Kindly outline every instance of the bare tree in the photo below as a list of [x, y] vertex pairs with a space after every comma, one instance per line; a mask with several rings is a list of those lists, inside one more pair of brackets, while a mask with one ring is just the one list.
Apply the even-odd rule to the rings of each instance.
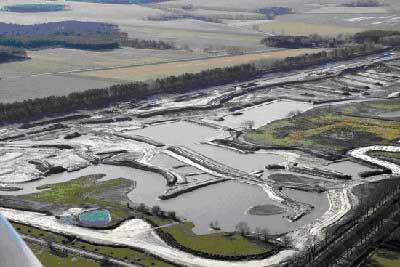
[[241, 125], [244, 130], [252, 130], [254, 128], [255, 124], [256, 123], [252, 120], [248, 120], [243, 122], [242, 123]]
[[270, 231], [269, 230], [264, 228], [263, 230], [262, 228], [260, 234], [263, 240], [266, 241], [268, 240], [270, 235]]
[[288, 117], [293, 117], [298, 115], [302, 113], [301, 112], [300, 110], [292, 110], [294, 111], [290, 111], [288, 115]]
[[258, 227], [256, 227], [255, 230], [255, 232], [257, 240], [261, 240], [261, 235], [262, 237], [261, 233], [262, 229]]
[[151, 209], [151, 213], [154, 215], [159, 215], [159, 214], [161, 210], [159, 206], [153, 206]]
[[247, 223], [243, 222], [239, 222], [236, 226], [235, 228], [236, 232], [240, 233], [243, 236], [248, 236], [250, 232], [250, 228]]

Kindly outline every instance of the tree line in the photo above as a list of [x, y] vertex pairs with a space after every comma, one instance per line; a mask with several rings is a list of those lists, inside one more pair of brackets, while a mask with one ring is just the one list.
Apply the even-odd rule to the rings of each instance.
[[287, 36], [279, 35], [277, 36], [272, 36], [262, 39], [261, 43], [269, 47], [275, 47], [292, 49], [305, 48], [329, 48], [341, 46], [345, 43], [345, 39], [341, 37], [335, 38], [337, 37], [323, 37], [318, 35], [302, 36]]
[[280, 35], [267, 37], [261, 40], [261, 43], [267, 46], [292, 49], [305, 48], [335, 48], [360, 44], [370, 43], [394, 46], [393, 41], [400, 43], [400, 31], [373, 30], [363, 31], [350, 36], [339, 35], [335, 37], [326, 37], [315, 34], [307, 36], [292, 36]]
[[0, 123], [15, 122], [21, 122], [39, 118], [46, 115], [66, 113], [81, 109], [92, 109], [104, 107], [119, 101], [125, 101], [144, 98], [159, 93], [177, 93], [186, 92], [190, 90], [203, 88], [209, 86], [224, 84], [232, 81], [250, 79], [257, 71], [253, 65], [249, 64], [221, 69], [208, 70], [193, 74], [185, 74], [178, 76], [172, 76], [148, 82], [138, 82], [115, 85], [101, 89], [93, 89], [80, 92], [72, 93], [67, 96], [54, 96], [12, 103], [0, 104]]
[[72, 93], [66, 96], [53, 96], [42, 98], [26, 100], [21, 102], [7, 103], [0, 104], [0, 123], [3, 124], [15, 122], [25, 122], [40, 118], [44, 116], [53, 116], [59, 114], [70, 113], [80, 109], [93, 109], [105, 107], [123, 101], [132, 101], [140, 100], [155, 94], [168, 93], [183, 93], [208, 87], [215, 86], [253, 79], [266, 72], [280, 71], [284, 71], [316, 65], [336, 60], [343, 60], [369, 53], [376, 52], [379, 47], [368, 45], [357, 46], [334, 49], [313, 54], [309, 54], [272, 61], [262, 60], [252, 63], [229, 67], [206, 70], [196, 73], [187, 73], [177, 76], [172, 76], [144, 82], [137, 82], [114, 85], [107, 88], [95, 89]]
[[60, 4], [18, 4], [16, 5], [11, 5], [3, 7], [2, 10], [5, 11], [12, 12], [25, 13], [46, 12], [50, 12], [61, 11], [66, 9], [66, 5]]
[[294, 13], [294, 12], [292, 8], [284, 7], [265, 7], [267, 8], [262, 8], [258, 10], [258, 12], [265, 15], [267, 19], [273, 19], [277, 16], [280, 15], [284, 15]]
[[385, 5], [382, 2], [378, 0], [357, 0], [349, 3], [344, 3], [343, 6], [350, 7], [377, 7]]
[[169, 0], [70, 0], [68, 1], [83, 2], [95, 3], [110, 4], [143, 4], [156, 3], [168, 1]]

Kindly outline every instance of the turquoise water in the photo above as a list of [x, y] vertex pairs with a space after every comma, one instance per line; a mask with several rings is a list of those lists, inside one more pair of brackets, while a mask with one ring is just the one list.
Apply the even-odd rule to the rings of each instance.
[[79, 221], [84, 224], [90, 226], [104, 226], [108, 224], [111, 220], [111, 216], [108, 210], [102, 209], [97, 209], [99, 210], [88, 211], [83, 213], [79, 215]]

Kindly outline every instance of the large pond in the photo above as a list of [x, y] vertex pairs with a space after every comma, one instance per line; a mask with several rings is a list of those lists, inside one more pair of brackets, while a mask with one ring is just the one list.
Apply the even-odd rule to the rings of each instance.
[[[197, 152], [214, 160], [234, 168], [250, 172], [264, 169], [267, 164], [281, 164], [285, 162], [285, 158], [283, 156], [264, 151], [252, 154], [245, 154], [225, 148], [203, 144], [200, 143], [219, 136], [224, 137], [226, 136], [226, 132], [197, 124], [184, 121], [179, 121], [151, 126], [143, 129], [131, 131], [130, 133], [146, 136], [169, 145], [185, 146]], [[160, 162], [155, 163], [160, 165]]]
[[133, 202], [140, 203], [145, 203], [150, 206], [156, 205], [160, 206], [162, 210], [169, 211], [176, 211], [179, 216], [182, 216], [195, 223], [194, 231], [199, 234], [207, 233], [209, 230], [209, 223], [217, 221], [222, 229], [226, 231], [234, 230], [236, 224], [242, 221], [247, 222], [253, 229], [256, 227], [268, 228], [272, 233], [280, 233], [285, 232], [306, 224], [322, 215], [328, 208], [328, 201], [325, 194], [320, 194], [308, 193], [292, 190], [286, 191], [289, 196], [304, 202], [309, 203], [316, 207], [312, 213], [294, 223], [289, 222], [284, 218], [285, 214], [274, 215], [270, 216], [261, 216], [247, 215], [246, 212], [250, 207], [267, 204], [276, 205], [259, 186], [230, 181], [205, 187], [192, 192], [181, 195], [176, 198], [168, 200], [159, 200], [158, 196], [162, 194], [166, 189], [166, 182], [163, 177], [155, 173], [143, 171], [126, 167], [104, 165], [92, 166], [80, 171], [69, 173], [56, 174], [39, 181], [24, 185], [24, 191], [17, 194], [34, 192], [36, 186], [44, 184], [64, 182], [88, 174], [102, 173], [106, 174], [105, 179], [111, 179], [122, 177], [137, 181], [137, 187], [127, 195]]
[[253, 121], [256, 128], [257, 128], [275, 120], [283, 119], [289, 115], [294, 112], [303, 112], [314, 107], [311, 103], [302, 102], [286, 100], [283, 100], [270, 103], [266, 103], [261, 105], [256, 106], [240, 111], [241, 115], [235, 115], [231, 114], [224, 117], [224, 121], [218, 123], [232, 128], [241, 128], [244, 121]]
[[132, 131], [124, 132], [127, 134], [131, 133], [133, 134], [145, 136], [169, 145], [184, 146], [191, 147], [193, 144], [208, 140], [215, 137], [227, 135], [224, 132], [224, 131], [207, 127], [193, 123], [185, 121], [179, 121], [175, 122], [170, 122], [151, 126], [141, 129]]

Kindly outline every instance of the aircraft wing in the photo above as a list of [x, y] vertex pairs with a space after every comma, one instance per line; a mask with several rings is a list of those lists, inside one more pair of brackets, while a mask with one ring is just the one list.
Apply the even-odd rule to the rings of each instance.
[[0, 267], [43, 267], [43, 266], [36, 257], [19, 235], [8, 221], [0, 214]]

